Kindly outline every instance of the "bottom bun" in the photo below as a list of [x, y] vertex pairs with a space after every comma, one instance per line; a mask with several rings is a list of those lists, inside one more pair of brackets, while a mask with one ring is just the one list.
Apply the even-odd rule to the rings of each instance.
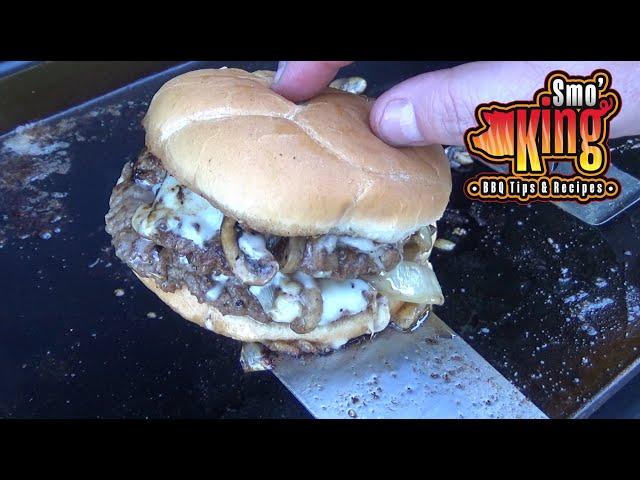
[[245, 342], [260, 342], [272, 350], [296, 355], [302, 353], [318, 353], [327, 352], [341, 347], [351, 339], [366, 335], [372, 335], [386, 328], [390, 320], [388, 303], [384, 297], [378, 300], [378, 313], [365, 312], [338, 320], [326, 325], [318, 326], [310, 333], [300, 334], [293, 331], [287, 323], [261, 323], [248, 316], [223, 315], [216, 308], [200, 302], [185, 288], [171, 292], [166, 292], [159, 288], [153, 279], [140, 276], [136, 274], [143, 284], [182, 317], [216, 333]]

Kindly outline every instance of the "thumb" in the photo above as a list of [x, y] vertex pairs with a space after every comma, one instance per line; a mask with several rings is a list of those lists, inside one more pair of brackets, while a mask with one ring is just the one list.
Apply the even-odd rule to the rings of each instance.
[[640, 114], [640, 90], [634, 80], [640, 72], [640, 63], [622, 62], [474, 62], [447, 69], [419, 75], [401, 83], [383, 94], [375, 103], [370, 115], [371, 128], [382, 139], [388, 143], [399, 146], [436, 144], [453, 145], [464, 145], [464, 132], [475, 125], [475, 109], [479, 104], [494, 101], [502, 103], [531, 99], [537, 90], [543, 87], [546, 76], [551, 71], [560, 69], [574, 75], [587, 75], [597, 68], [607, 68], [613, 75], [613, 87], [618, 89], [624, 100], [629, 99], [620, 114], [614, 120], [612, 127], [612, 137], [638, 133]]
[[321, 92], [334, 78], [340, 68], [351, 63], [350, 61], [288, 61], [286, 62], [280, 62], [271, 87], [274, 91], [295, 102], [306, 100]]
[[462, 145], [464, 132], [474, 125], [474, 111], [476, 106], [484, 101], [495, 101], [525, 99], [543, 84], [545, 73], [540, 73], [540, 80], [531, 80], [530, 64], [523, 62], [478, 62], [423, 74], [402, 82], [383, 94], [375, 103], [370, 116], [372, 130], [386, 142], [395, 145], [426, 145], [431, 144]]

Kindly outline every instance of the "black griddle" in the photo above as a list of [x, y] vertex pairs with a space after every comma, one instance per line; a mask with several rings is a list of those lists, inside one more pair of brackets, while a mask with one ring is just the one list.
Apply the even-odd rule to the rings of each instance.
[[[193, 417], [309, 417], [308, 413], [270, 373], [243, 374], [238, 363], [240, 344], [183, 321], [137, 281], [131, 272], [115, 258], [103, 226], [110, 193], [124, 162], [134, 158], [145, 143], [140, 121], [154, 92], [171, 77], [200, 66], [236, 66], [250, 70], [275, 68], [275, 62], [209, 62], [177, 66], [94, 100], [89, 89], [73, 88], [74, 69], [79, 78], [91, 78], [91, 70], [82, 65], [43, 64], [0, 81], [0, 91], [25, 90], [20, 74], [35, 84], [48, 78], [47, 69], [64, 69], [68, 85], [48, 83], [50, 99], [39, 116], [36, 103], [20, 97], [26, 109], [13, 106], [14, 115], [0, 116], [0, 127], [6, 131], [62, 108], [75, 108], [0, 139], [0, 264], [5, 274], [0, 279], [0, 383], [0, 417], [36, 418]], [[471, 203], [460, 193], [463, 180], [482, 166], [455, 173], [452, 203], [439, 227], [441, 236], [457, 242], [453, 252], [435, 251], [433, 261], [447, 301], [436, 313], [552, 418], [586, 415], [635, 372], [640, 346], [640, 284], [637, 249], [640, 211], [634, 207], [603, 227], [588, 227], [550, 204], [536, 204], [528, 206]], [[377, 96], [395, 83], [425, 71], [451, 66], [453, 62], [360, 62], [343, 70], [340, 75], [361, 75], [369, 81], [368, 95]], [[638, 174], [638, 152], [626, 139], [617, 141], [613, 161], [632, 174]], [[110, 82], [115, 85], [132, 81], [130, 71]], [[105, 93], [109, 83], [103, 78], [94, 96]], [[141, 76], [140, 64], [130, 67]], [[147, 71], [167, 66], [148, 65]], [[128, 72], [125, 64], [115, 69]], [[6, 95], [0, 102], [12, 103]]]

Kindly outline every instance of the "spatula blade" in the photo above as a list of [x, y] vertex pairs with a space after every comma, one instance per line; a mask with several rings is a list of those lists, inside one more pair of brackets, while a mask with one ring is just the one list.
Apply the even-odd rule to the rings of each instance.
[[412, 333], [405, 333], [388, 328], [371, 341], [366, 340], [328, 355], [297, 358], [282, 356], [275, 357], [273, 371], [277, 376], [316, 418], [424, 418], [433, 419], [456, 418], [547, 418], [542, 412], [461, 338], [453, 333], [436, 315], [432, 314], [427, 322]]

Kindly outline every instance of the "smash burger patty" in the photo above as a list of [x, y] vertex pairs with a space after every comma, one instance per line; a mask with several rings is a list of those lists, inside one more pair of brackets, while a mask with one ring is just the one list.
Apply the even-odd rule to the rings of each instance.
[[[136, 161], [126, 164], [112, 194], [105, 224], [118, 256], [151, 289], [182, 316], [212, 330], [245, 341], [259, 341], [273, 349], [291, 353], [328, 351], [359, 335], [381, 331], [392, 320], [405, 329], [417, 324], [432, 303], [442, 303], [442, 294], [428, 259], [435, 233], [433, 223], [442, 213], [451, 188], [448, 165], [440, 147], [403, 149], [403, 154], [376, 139], [365, 124], [369, 103], [366, 98], [330, 90], [302, 107], [292, 104], [268, 89], [271, 73], [224, 69], [191, 72], [169, 81], [154, 97], [144, 122], [147, 133], [147, 146]], [[349, 169], [341, 172], [338, 165], [329, 165], [324, 151], [337, 148], [294, 117], [302, 110], [331, 117], [310, 124], [342, 127], [340, 141], [351, 145], [346, 154], [329, 153]], [[352, 161], [354, 145], [364, 145], [370, 163]], [[382, 166], [375, 164], [381, 153], [386, 157]], [[415, 201], [427, 201], [427, 208], [411, 204]], [[370, 204], [375, 199], [388, 204]], [[278, 110], [293, 109], [289, 115]]]

